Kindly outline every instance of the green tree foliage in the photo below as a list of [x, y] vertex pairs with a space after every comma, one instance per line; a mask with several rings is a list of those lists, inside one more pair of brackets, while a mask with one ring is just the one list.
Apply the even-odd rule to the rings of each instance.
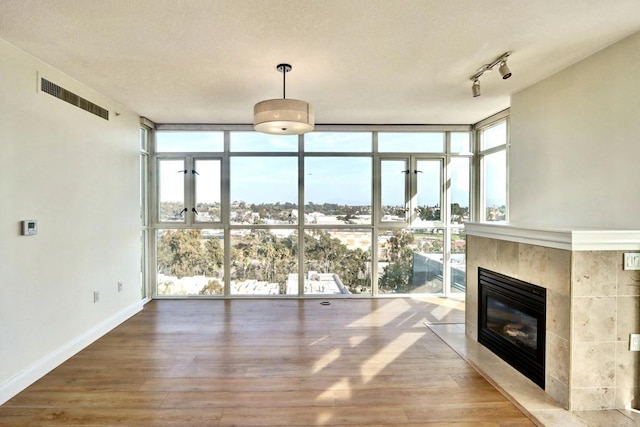
[[206, 276], [211, 276], [222, 269], [224, 260], [224, 250], [221, 245], [220, 240], [216, 238], [217, 239], [209, 239], [205, 241], [204, 248], [204, 272]]
[[457, 203], [451, 203], [451, 219], [452, 223], [462, 223], [464, 220], [469, 218], [469, 209], [466, 207], [462, 207]]
[[[281, 292], [285, 292], [288, 275], [297, 272], [298, 249], [298, 234], [293, 232], [290, 236], [280, 237], [264, 229], [256, 229], [234, 238], [231, 248], [231, 277], [235, 280], [254, 280], [280, 284]], [[205, 295], [222, 293], [220, 279], [224, 261], [224, 251], [221, 240], [216, 238], [204, 239], [200, 230], [166, 230], [158, 239], [158, 265], [160, 272], [180, 278], [193, 275], [218, 276], [207, 283], [199, 293]], [[306, 270], [337, 274], [345, 286], [355, 293], [364, 292], [370, 288], [370, 252], [358, 248], [350, 249], [338, 239], [333, 237], [326, 230], [313, 230], [304, 234]]]
[[200, 230], [167, 230], [163, 233], [158, 242], [158, 250], [157, 257], [159, 270], [165, 274], [181, 277], [202, 274], [206, 271], [206, 264], [204, 254], [202, 250]]
[[388, 241], [387, 247], [389, 264], [384, 267], [383, 274], [378, 281], [380, 290], [397, 293], [406, 293], [410, 292], [412, 287], [413, 257], [414, 251], [411, 246], [414, 245], [415, 239], [413, 234], [399, 229], [395, 229]]
[[288, 237], [279, 237], [266, 230], [253, 230], [248, 234], [242, 237], [231, 246], [231, 277], [238, 280], [256, 280], [274, 283], [286, 284], [288, 274], [297, 271], [297, 258], [293, 254], [294, 242], [297, 238], [295, 233]]
[[439, 221], [441, 218], [441, 211], [439, 205], [432, 206], [434, 207], [426, 206], [420, 206], [415, 208], [415, 211], [419, 218], [424, 221]]
[[219, 281], [215, 279], [211, 280], [199, 291], [199, 295], [220, 295], [224, 293], [224, 289], [223, 284]]
[[348, 287], [351, 292], [358, 293], [363, 292], [370, 288], [370, 279], [367, 267], [370, 263], [370, 251], [365, 251], [359, 248], [354, 249], [350, 249], [338, 239], [332, 237], [327, 231], [321, 230], [313, 230], [305, 234], [304, 238], [305, 244], [305, 266], [307, 271], [316, 271], [322, 273], [334, 273], [338, 275], [342, 281], [344, 285]]

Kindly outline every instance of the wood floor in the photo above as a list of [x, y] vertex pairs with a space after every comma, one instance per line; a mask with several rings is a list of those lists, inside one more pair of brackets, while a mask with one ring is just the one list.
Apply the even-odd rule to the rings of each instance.
[[0, 409], [0, 426], [106, 426], [117, 425], [140, 426], [355, 426], [533, 426], [530, 420], [426, 327], [425, 323], [464, 323], [463, 303], [443, 299], [386, 299], [330, 300], [330, 305], [321, 305], [319, 300], [156, 300], [146, 305], [144, 310], [75, 356], [5, 404]]

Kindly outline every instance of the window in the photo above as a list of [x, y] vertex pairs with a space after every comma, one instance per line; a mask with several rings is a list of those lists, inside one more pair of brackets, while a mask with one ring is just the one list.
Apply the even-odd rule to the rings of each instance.
[[[157, 296], [346, 296], [392, 294], [447, 294], [464, 291], [465, 222], [472, 219], [472, 173], [475, 148], [470, 127], [452, 131], [398, 132], [372, 131], [314, 132], [300, 136], [275, 136], [246, 131], [189, 131], [186, 124], [183, 130], [157, 130], [154, 160], [155, 213], [149, 236], [155, 246], [157, 277], [155, 291]], [[493, 158], [504, 145], [494, 145], [483, 151], [483, 165], [494, 171]], [[491, 180], [496, 175], [489, 172], [485, 176]], [[494, 129], [491, 142], [498, 138]]]
[[213, 222], [218, 224], [221, 220], [221, 159], [194, 159], [194, 174], [193, 172], [195, 196], [195, 204], [193, 213], [195, 214], [195, 222], [206, 223]]
[[304, 235], [304, 258], [305, 262], [303, 283], [305, 295], [357, 295], [362, 294], [371, 295], [371, 251], [372, 245], [371, 230], [363, 229], [312, 229], [306, 231]]
[[470, 134], [467, 132], [451, 132], [450, 135], [450, 152], [454, 154], [472, 154], [471, 145]]
[[147, 298], [148, 282], [148, 258], [149, 236], [149, 206], [148, 183], [149, 153], [149, 149], [150, 129], [141, 125], [140, 132], [140, 157], [139, 161], [140, 181], [140, 191], [139, 195], [140, 211], [140, 274], [141, 298]]
[[507, 219], [507, 157], [508, 135], [508, 117], [479, 127], [479, 133], [480, 149], [479, 153], [480, 167], [480, 221], [503, 221]]
[[372, 159], [368, 157], [306, 157], [304, 165], [304, 183], [305, 193], [304, 220], [306, 224], [319, 224], [323, 225], [336, 224], [372, 224]]
[[231, 240], [230, 291], [231, 295], [298, 295], [298, 266], [297, 262], [298, 242], [297, 229], [279, 229], [275, 230], [259, 229], [237, 229], [231, 231]]
[[223, 295], [224, 291], [223, 277], [224, 267], [224, 234], [222, 230], [209, 229], [161, 229], [156, 232], [157, 280], [157, 295], [164, 296]]
[[461, 225], [466, 221], [470, 221], [470, 157], [452, 157], [449, 163], [450, 179], [449, 177], [450, 187], [450, 220], [451, 224], [456, 224]]
[[429, 133], [415, 132], [391, 133], [381, 132], [378, 135], [378, 151], [382, 153], [440, 153], [444, 152], [444, 148], [445, 134], [441, 132], [431, 132]]
[[312, 132], [304, 136], [304, 151], [308, 153], [318, 152], [316, 153], [370, 153], [372, 150], [372, 136], [371, 132]]
[[495, 124], [493, 124], [481, 130], [480, 141], [480, 148], [482, 152], [497, 147], [506, 146], [506, 119]]
[[298, 223], [298, 161], [296, 157], [231, 157], [230, 162], [230, 224], [257, 225], [289, 225]]
[[443, 158], [427, 159], [411, 156], [405, 158], [381, 160], [381, 184], [380, 188], [381, 212], [381, 223], [402, 222], [415, 226], [431, 225], [442, 222], [442, 195]]
[[483, 184], [482, 188], [483, 192], [484, 218], [485, 221], [504, 221], [506, 218], [506, 151], [503, 150], [482, 156], [482, 165], [481, 169], [483, 178]]
[[223, 132], [201, 132], [197, 131], [179, 132], [175, 132], [166, 131], [156, 133], [156, 153], [186, 152], [219, 152], [223, 151], [224, 143], [224, 136]]
[[298, 136], [294, 135], [271, 135], [254, 132], [234, 132], [230, 134], [230, 152], [298, 152]]
[[158, 218], [159, 222], [185, 222], [187, 207], [186, 209], [185, 190], [185, 176], [188, 171], [186, 167], [184, 159], [160, 159], [158, 162]]
[[380, 229], [378, 235], [378, 255], [379, 292], [403, 294], [414, 293], [440, 293], [444, 291], [443, 282], [444, 248], [443, 241], [444, 233], [442, 228], [420, 229], [399, 229]]
[[450, 261], [450, 268], [449, 272], [450, 290], [451, 293], [464, 293], [466, 289], [466, 234], [464, 228], [451, 228]]
[[415, 176], [415, 186], [416, 184], [415, 198], [416, 202], [412, 212], [412, 225], [417, 226], [432, 225], [435, 223], [441, 223], [443, 218], [442, 207], [442, 180], [443, 168], [441, 159], [433, 160], [425, 160], [417, 159], [415, 163], [416, 165], [412, 172]]
[[381, 222], [406, 222], [408, 219], [408, 181], [407, 176], [410, 176], [409, 159], [382, 159], [380, 169], [380, 190], [381, 194], [380, 199], [381, 203], [379, 210], [381, 217]]

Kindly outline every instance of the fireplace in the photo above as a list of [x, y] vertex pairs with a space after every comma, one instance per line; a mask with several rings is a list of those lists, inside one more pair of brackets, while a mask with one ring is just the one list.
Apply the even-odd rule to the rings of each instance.
[[547, 289], [478, 267], [478, 341], [542, 388], [545, 389], [545, 356], [546, 290]]

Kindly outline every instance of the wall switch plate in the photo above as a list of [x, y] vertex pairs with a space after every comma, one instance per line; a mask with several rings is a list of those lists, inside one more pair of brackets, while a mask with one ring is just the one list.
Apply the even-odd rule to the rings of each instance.
[[119, 281], [117, 284], [117, 286], [118, 292], [122, 292], [123, 288], [123, 283]]
[[640, 334], [630, 334], [630, 343], [629, 350], [632, 351], [640, 351]]
[[93, 294], [94, 303], [97, 303], [99, 300], [99, 293], [98, 291], [94, 291]]
[[626, 270], [640, 270], [640, 253], [624, 253], [624, 260], [623, 269]]

